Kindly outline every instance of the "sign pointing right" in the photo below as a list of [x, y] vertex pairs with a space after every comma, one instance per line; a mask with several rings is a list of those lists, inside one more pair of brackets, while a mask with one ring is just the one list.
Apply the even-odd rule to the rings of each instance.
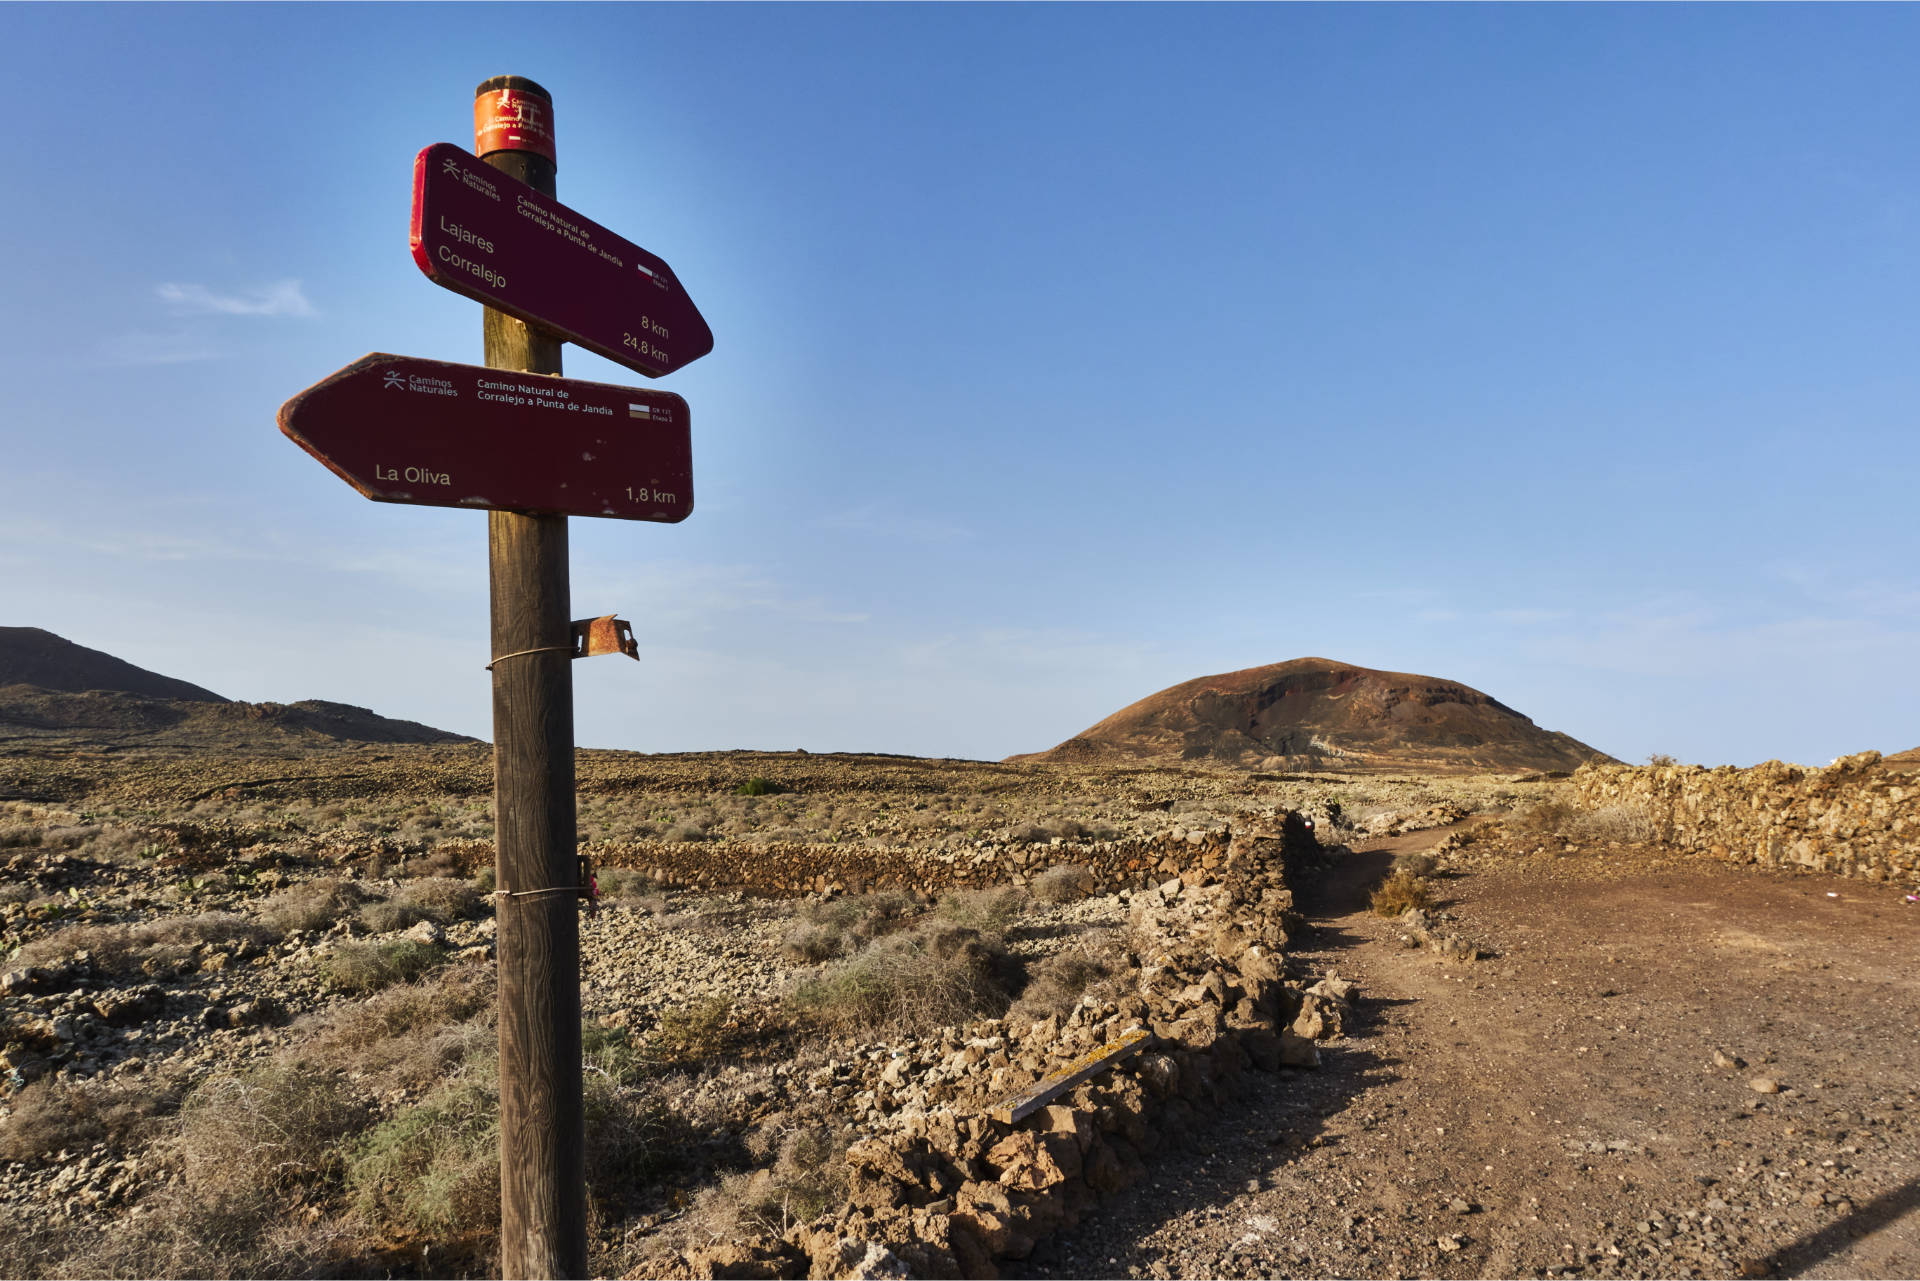
[[410, 243], [416, 264], [435, 283], [502, 311], [650, 377], [661, 377], [710, 352], [714, 344], [710, 328], [665, 261], [454, 145], [441, 142], [421, 150], [415, 161]]

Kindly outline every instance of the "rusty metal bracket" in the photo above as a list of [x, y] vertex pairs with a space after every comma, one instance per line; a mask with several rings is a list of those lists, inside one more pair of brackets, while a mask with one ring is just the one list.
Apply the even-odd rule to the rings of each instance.
[[622, 653], [638, 661], [638, 647], [629, 622], [611, 615], [607, 615], [587, 620], [576, 620], [571, 623], [573, 643], [572, 657], [576, 658], [591, 657], [605, 654]]

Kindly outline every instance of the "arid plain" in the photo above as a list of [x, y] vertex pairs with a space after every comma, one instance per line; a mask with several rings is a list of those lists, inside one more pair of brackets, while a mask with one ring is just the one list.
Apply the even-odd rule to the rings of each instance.
[[[1912, 760], [1867, 754], [1822, 770], [1703, 771], [1679, 766], [1397, 770], [1359, 759], [964, 761], [776, 752], [657, 755], [587, 751], [577, 758], [579, 832], [601, 892], [581, 921], [593, 1268], [599, 1275], [1414, 1276], [1911, 1276], [1920, 1270], [1920, 1139], [1911, 1044], [1920, 1015]], [[498, 1265], [490, 753], [478, 743], [357, 743], [229, 709], [218, 724], [266, 724], [268, 740], [144, 745], [26, 723], [0, 755], [0, 908], [6, 932], [0, 991], [0, 1271], [10, 1275], [486, 1275]], [[1005, 1107], [1079, 1071], [1028, 1114]]]

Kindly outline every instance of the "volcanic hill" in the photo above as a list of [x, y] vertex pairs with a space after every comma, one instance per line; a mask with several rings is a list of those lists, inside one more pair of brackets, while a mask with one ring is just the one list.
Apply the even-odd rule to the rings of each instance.
[[310, 699], [289, 705], [232, 701], [200, 686], [158, 674], [38, 628], [0, 626], [0, 747], [36, 744], [81, 746], [245, 749], [256, 750], [323, 748], [349, 743], [464, 743], [474, 739], [414, 722], [391, 719], [358, 707]]
[[1009, 761], [1103, 764], [1215, 763], [1254, 769], [1413, 770], [1454, 772], [1557, 771], [1614, 759], [1562, 733], [1539, 729], [1528, 717], [1465, 685], [1432, 677], [1381, 671], [1310, 657], [1186, 681], [1134, 703], [1048, 751], [1009, 757]]

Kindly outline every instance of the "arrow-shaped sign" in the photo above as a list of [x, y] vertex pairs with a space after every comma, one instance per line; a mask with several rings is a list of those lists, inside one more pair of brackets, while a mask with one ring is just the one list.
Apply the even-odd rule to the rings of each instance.
[[428, 146], [416, 157], [410, 242], [415, 263], [435, 283], [557, 334], [562, 338], [653, 378], [668, 374], [713, 350], [713, 333], [665, 261], [450, 143]]
[[676, 522], [688, 517], [693, 506], [689, 411], [683, 398], [665, 392], [376, 353], [363, 357], [285, 402], [277, 415], [282, 432], [368, 498], [385, 502]]

